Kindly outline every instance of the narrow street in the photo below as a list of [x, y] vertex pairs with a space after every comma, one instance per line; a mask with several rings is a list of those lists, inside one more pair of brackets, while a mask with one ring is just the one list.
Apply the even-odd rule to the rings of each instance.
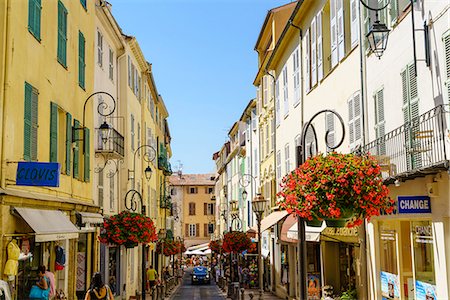
[[225, 299], [217, 285], [213, 282], [210, 283], [212, 284], [194, 285], [191, 284], [191, 275], [192, 269], [188, 269], [185, 273], [182, 284], [173, 296], [172, 299], [178, 300], [179, 299], [191, 299], [189, 300], [203, 299], [201, 300], [208, 299], [212, 300], [215, 299]]

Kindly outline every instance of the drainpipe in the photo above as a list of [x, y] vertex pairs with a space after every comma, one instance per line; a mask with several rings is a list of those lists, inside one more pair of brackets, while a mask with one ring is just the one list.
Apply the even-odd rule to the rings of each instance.
[[7, 66], [9, 55], [9, 40], [11, 35], [10, 32], [10, 1], [6, 0], [2, 9], [5, 13], [5, 17], [3, 21], [3, 26], [4, 28], [3, 33], [4, 37], [2, 43], [3, 47], [5, 51], [1, 60], [4, 67], [3, 72], [3, 82], [1, 83], [0, 94], [0, 98], [2, 102], [2, 110], [0, 114], [1, 122], [1, 134], [2, 132], [0, 148], [2, 149], [1, 154], [1, 174], [0, 187], [5, 190], [6, 186], [6, 172], [5, 149], [5, 130], [6, 120], [5, 116], [6, 104], [6, 96], [9, 89], [8, 78], [8, 64]]

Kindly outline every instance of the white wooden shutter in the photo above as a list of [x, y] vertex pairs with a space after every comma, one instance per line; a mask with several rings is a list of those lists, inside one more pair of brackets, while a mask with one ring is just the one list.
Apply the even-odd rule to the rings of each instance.
[[330, 113], [327, 113], [326, 116], [326, 131], [328, 134], [327, 136], [327, 151], [331, 151], [332, 149], [328, 147], [329, 146], [334, 146], [335, 144], [335, 129], [334, 118], [334, 114]]
[[338, 51], [338, 55], [339, 61], [343, 59], [345, 55], [345, 48], [344, 27], [344, 15], [343, 0], [336, 0], [337, 16], [337, 38], [338, 46], [337, 44]]
[[279, 125], [280, 123], [280, 91], [279, 86], [280, 82], [279, 77], [276, 81], [276, 88], [275, 86], [276, 95], [275, 93], [276, 99], [276, 119], [276, 125]]
[[351, 33], [351, 43], [352, 47], [358, 44], [358, 40], [359, 34], [358, 36], [359, 31], [358, 12], [358, 7], [357, 0], [350, 0], [350, 13]]
[[447, 93], [447, 103], [450, 103], [450, 33], [443, 38], [444, 49], [445, 61], [445, 68], [446, 78], [445, 85]]
[[[385, 129], [384, 106], [384, 91], [385, 90], [381, 89], [374, 94], [375, 110], [375, 119], [376, 125], [375, 123], [376, 138], [379, 139], [384, 137], [385, 133]], [[384, 141], [383, 141], [378, 144], [377, 149], [377, 155], [385, 155], [386, 153], [386, 149]]]
[[330, 27], [331, 47], [331, 64], [333, 68], [337, 63], [338, 61], [338, 53], [337, 46], [338, 42], [337, 41], [337, 30], [336, 25], [337, 27], [336, 8], [336, 1], [338, 0], [330, 0]]
[[361, 97], [359, 92], [357, 92], [354, 96], [354, 101], [353, 99], [354, 105], [354, 111], [353, 109], [354, 117], [354, 123], [355, 143], [354, 147], [358, 146], [361, 144], [362, 134], [362, 122], [361, 117], [362, 113], [361, 108]]
[[348, 122], [349, 130], [349, 140], [350, 146], [351, 148], [354, 143], [355, 139], [354, 126], [354, 100], [352, 96], [348, 101], [348, 116], [349, 124]]
[[418, 117], [419, 117], [419, 102], [417, 84], [417, 77], [416, 77], [414, 64], [413, 63], [408, 66], [409, 83], [410, 97], [410, 108], [411, 120], [413, 120]]
[[299, 69], [300, 71], [299, 64], [299, 59], [300, 61], [299, 54], [299, 50], [298, 48], [294, 51], [293, 60], [293, 71], [294, 77], [293, 75], [294, 89], [294, 105], [298, 104], [300, 100], [300, 74]]
[[314, 17], [311, 23], [311, 74], [311, 86], [314, 87], [317, 83], [317, 45], [316, 24], [316, 20]]
[[268, 95], [268, 83], [267, 76], [264, 76], [263, 79], [263, 103], [265, 107], [267, 105]]
[[323, 55], [322, 28], [322, 11], [321, 11], [317, 14], [316, 18], [317, 34], [317, 71], [318, 81], [320, 81], [323, 77]]
[[285, 66], [282, 72], [283, 80], [283, 93], [284, 99], [283, 103], [284, 107], [284, 116], [286, 116], [289, 112], [289, 107], [288, 88], [288, 79], [287, 70], [287, 66]]
[[305, 46], [306, 50], [305, 63], [305, 77], [306, 89], [307, 93], [311, 88], [310, 77], [310, 60], [311, 62], [310, 53], [310, 38], [309, 29], [307, 29], [305, 35]]

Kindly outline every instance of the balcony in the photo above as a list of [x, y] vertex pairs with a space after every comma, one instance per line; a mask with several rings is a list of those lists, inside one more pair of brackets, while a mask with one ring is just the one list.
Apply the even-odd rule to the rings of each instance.
[[172, 175], [173, 171], [172, 173], [171, 165], [166, 156], [164, 155], [159, 155], [158, 160], [158, 169], [162, 170], [164, 175], [167, 176], [168, 176]]
[[96, 143], [96, 150], [95, 148], [96, 153], [108, 154], [114, 158], [124, 158], [124, 138], [116, 129], [112, 128], [110, 130], [110, 135], [106, 143], [103, 142], [101, 132], [99, 128], [95, 128], [95, 136], [97, 140]]
[[164, 208], [167, 209], [172, 210], [172, 203], [170, 199], [166, 196], [161, 196], [160, 201], [160, 208]]
[[449, 134], [447, 129], [450, 115], [449, 105], [440, 105], [386, 134], [382, 137], [368, 144], [364, 148], [364, 152], [369, 153], [375, 157], [381, 167], [383, 177], [387, 183], [392, 183], [397, 179], [402, 180], [411, 179], [429, 174], [434, 174], [442, 170], [447, 170], [449, 165], [447, 154], [449, 145], [445, 142]]

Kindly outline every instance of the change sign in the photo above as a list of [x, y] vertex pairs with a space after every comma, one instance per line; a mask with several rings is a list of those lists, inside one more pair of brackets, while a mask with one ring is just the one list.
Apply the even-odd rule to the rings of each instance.
[[430, 197], [426, 196], [398, 196], [398, 213], [401, 214], [416, 214], [431, 213], [431, 204]]
[[27, 186], [42, 186], [59, 187], [60, 169], [60, 163], [28, 162], [19, 162], [18, 164], [16, 176], [16, 185]]

